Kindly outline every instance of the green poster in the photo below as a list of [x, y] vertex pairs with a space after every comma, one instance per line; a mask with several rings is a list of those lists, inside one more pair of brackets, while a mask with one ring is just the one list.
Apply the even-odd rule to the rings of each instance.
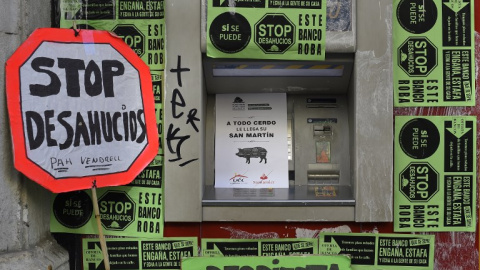
[[203, 256], [217, 257], [218, 256], [270, 256], [293, 255], [318, 254], [318, 239], [305, 238], [263, 239], [215, 239], [203, 238], [201, 241], [201, 248]]
[[475, 106], [475, 75], [474, 0], [394, 0], [393, 23], [393, 68], [394, 90], [394, 105], [398, 107], [425, 106]]
[[[57, 0], [60, 4], [60, 8], [59, 15], [60, 19], [59, 24], [61, 28], [73, 28], [75, 24], [78, 29], [91, 29], [111, 31], [118, 36], [135, 51], [140, 58], [149, 66], [152, 80], [159, 135], [159, 141], [162, 141], [162, 114], [163, 103], [162, 98], [163, 80], [163, 76], [165, 65], [165, 33], [164, 0], [92, 0], [88, 1], [72, 0]], [[159, 147], [159, 155], [163, 157], [163, 148]]]
[[165, 29], [164, 6], [164, 0], [91, 0], [87, 1], [73, 0], [56, 0], [60, 2], [60, 8], [59, 15], [60, 19], [59, 24], [61, 28], [73, 28], [74, 23], [79, 30], [86, 29], [106, 30], [112, 32], [124, 40], [150, 68], [151, 72], [154, 93], [156, 102], [161, 103], [161, 99], [162, 79], [165, 66]]
[[325, 60], [326, 16], [326, 0], [320, 0], [231, 0], [213, 0], [208, 2], [207, 19], [207, 56], [215, 58], [275, 59], [292, 60]]
[[394, 190], [394, 230], [398, 232], [405, 232], [422, 231], [426, 232], [437, 231], [469, 231], [474, 232], [476, 228], [476, 184], [477, 180], [476, 171], [476, 116], [396, 116], [395, 122]]
[[[73, 28], [75, 24], [78, 31], [85, 29], [107, 30], [112, 32], [124, 40], [150, 68], [155, 104], [159, 138], [159, 143], [163, 141], [162, 135], [163, 125], [162, 115], [163, 111], [162, 91], [163, 87], [163, 74], [165, 66], [165, 33], [164, 0], [56, 0], [59, 7], [58, 16], [58, 23], [61, 28]], [[103, 228], [105, 235], [132, 236], [150, 238], [163, 236], [163, 185], [162, 181], [163, 165], [163, 149], [161, 143], [158, 155], [129, 185], [121, 187], [104, 188], [98, 190], [99, 205]], [[87, 190], [61, 194], [55, 194], [51, 217], [50, 227], [52, 232], [61, 232], [87, 234], [98, 234], [91, 198], [91, 192]]]
[[[149, 182], [151, 187], [156, 182], [161, 183], [161, 179], [155, 179], [157, 175], [145, 175], [149, 173], [143, 173], [135, 180], [141, 186], [126, 186], [102, 188], [97, 190], [99, 208], [102, 228], [105, 235], [111, 235], [150, 238], [158, 238], [163, 236], [163, 197], [161, 188], [145, 187]], [[86, 190], [57, 194], [54, 199], [51, 214], [50, 231], [54, 232], [86, 234], [98, 234], [98, 229], [93, 210], [93, 206], [90, 190]], [[155, 172], [149, 172], [153, 174], [158, 174]]]
[[[180, 269], [180, 263], [182, 258], [197, 256], [198, 252], [198, 245], [196, 237], [187, 237], [183, 238], [170, 238], [148, 239], [114, 238], [107, 238], [106, 243], [111, 270], [125, 270], [129, 269], [144, 270], [160, 270]], [[83, 270], [99, 269], [103, 269], [104, 263], [100, 243], [98, 238], [84, 238], [82, 241]]]
[[307, 255], [301, 256], [276, 256], [254, 257], [192, 257], [182, 258], [181, 266], [182, 270], [222, 270], [243, 269], [258, 270], [281, 269], [307, 269], [330, 270], [348, 270], [352, 269], [350, 265], [350, 258], [346, 256], [329, 256]]
[[353, 270], [369, 270], [373, 269], [392, 270], [402, 269], [407, 270], [434, 270], [434, 235], [415, 235], [393, 234], [353, 233], [320, 233], [319, 240], [319, 253], [323, 255], [336, 255], [341, 254], [350, 256]]

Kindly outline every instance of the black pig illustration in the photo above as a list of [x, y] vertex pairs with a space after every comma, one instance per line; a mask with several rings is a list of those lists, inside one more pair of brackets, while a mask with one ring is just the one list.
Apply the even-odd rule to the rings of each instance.
[[267, 161], [266, 156], [268, 151], [264, 148], [260, 147], [254, 147], [252, 148], [238, 148], [238, 153], [236, 153], [237, 156], [246, 158], [246, 163], [250, 165], [250, 158], [260, 158], [260, 163], [264, 160], [266, 165]]

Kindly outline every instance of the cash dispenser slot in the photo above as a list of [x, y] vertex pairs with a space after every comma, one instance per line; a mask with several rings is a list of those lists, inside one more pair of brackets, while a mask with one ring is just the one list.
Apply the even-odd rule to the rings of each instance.
[[[353, 109], [348, 106], [348, 95], [352, 91], [351, 78], [354, 54], [330, 54], [323, 62], [268, 61], [221, 59], [212, 59], [204, 56], [203, 61], [207, 96], [206, 115], [206, 175], [202, 203], [203, 207], [231, 207], [240, 206], [265, 207], [269, 206], [282, 207], [311, 206], [354, 206], [353, 183], [351, 178], [350, 153], [351, 138], [348, 116]], [[287, 94], [288, 151], [290, 188], [255, 189], [235, 188], [215, 188], [214, 182], [215, 95], [223, 93], [270, 93], [281, 92]], [[314, 72], [306, 66], [324, 70]], [[262, 67], [268, 67], [268, 72], [262, 71]], [[289, 68], [292, 72], [285, 72]]]
[[[311, 98], [307, 104], [307, 108], [333, 108], [337, 107], [337, 103], [335, 98]], [[320, 125], [316, 125], [318, 126], [314, 126], [319, 130], [317, 131], [323, 131], [323, 127], [325, 126]], [[328, 129], [328, 125], [326, 125], [327, 127]]]

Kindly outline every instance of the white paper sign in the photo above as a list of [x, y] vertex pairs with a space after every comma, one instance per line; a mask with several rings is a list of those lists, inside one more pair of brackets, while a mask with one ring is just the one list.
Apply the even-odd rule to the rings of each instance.
[[86, 52], [84, 43], [69, 43], [43, 42], [28, 61], [20, 68], [21, 80], [21, 95], [24, 132], [27, 136], [27, 157], [40, 166], [47, 172], [56, 178], [81, 177], [126, 171], [136, 159], [147, 143], [144, 113], [140, 82], [138, 71], [114, 48], [108, 44], [92, 44]]
[[215, 170], [215, 188], [288, 188], [288, 160], [287, 137], [287, 117], [286, 94], [269, 93], [267, 94], [216, 94], [216, 103]]

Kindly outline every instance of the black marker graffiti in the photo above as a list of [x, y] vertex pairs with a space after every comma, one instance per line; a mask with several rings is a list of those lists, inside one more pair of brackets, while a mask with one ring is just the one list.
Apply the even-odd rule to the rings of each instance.
[[[124, 104], [120, 110], [103, 111], [103, 110], [78, 111], [38, 110], [40, 111], [29, 110], [24, 112], [28, 146], [31, 151], [43, 146], [50, 147], [58, 147], [61, 151], [72, 147], [98, 145], [115, 141], [133, 141], [141, 145], [146, 140], [146, 126], [144, 118], [144, 112], [143, 108], [128, 110]], [[37, 84], [33, 83], [28, 85], [30, 95], [37, 98], [45, 98], [59, 95], [63, 88], [69, 98], [77, 99], [81, 98], [86, 99], [94, 98], [115, 99], [115, 93], [114, 78], [123, 76], [125, 72], [125, 67], [123, 63], [117, 60], [87, 61], [82, 59], [37, 57], [31, 61], [31, 67], [36, 73], [48, 75], [50, 84]], [[64, 71], [55, 73], [51, 68], [55, 66]], [[62, 136], [53, 137], [55, 132], [63, 132]]]
[[[176, 154], [176, 158], [171, 159], [167, 160], [170, 162], [174, 162], [182, 160], [181, 149], [183, 143], [191, 137], [190, 135], [176, 135], [182, 130], [178, 127], [176, 127], [171, 123], [168, 128], [166, 139], [167, 147], [171, 154]], [[172, 106], [171, 112], [174, 119], [181, 119], [184, 114], [184, 112], [180, 110], [187, 107], [187, 104], [179, 88], [175, 88], [172, 93], [172, 97], [170, 102]], [[199, 131], [196, 122], [201, 120], [196, 116], [197, 112], [197, 108], [192, 108], [194, 109], [190, 109], [186, 117], [186, 124], [190, 124], [193, 129], [198, 133]], [[177, 73], [177, 82], [179, 87], [182, 87], [182, 72], [188, 72], [191, 70], [188, 68], [182, 68], [181, 63], [181, 56], [178, 56], [177, 61], [177, 68], [174, 69], [170, 69], [170, 72]], [[183, 162], [178, 166], [182, 167], [194, 161], [198, 160], [198, 158], [194, 158]], [[175, 147], [173, 147], [173, 141], [177, 141]]]

